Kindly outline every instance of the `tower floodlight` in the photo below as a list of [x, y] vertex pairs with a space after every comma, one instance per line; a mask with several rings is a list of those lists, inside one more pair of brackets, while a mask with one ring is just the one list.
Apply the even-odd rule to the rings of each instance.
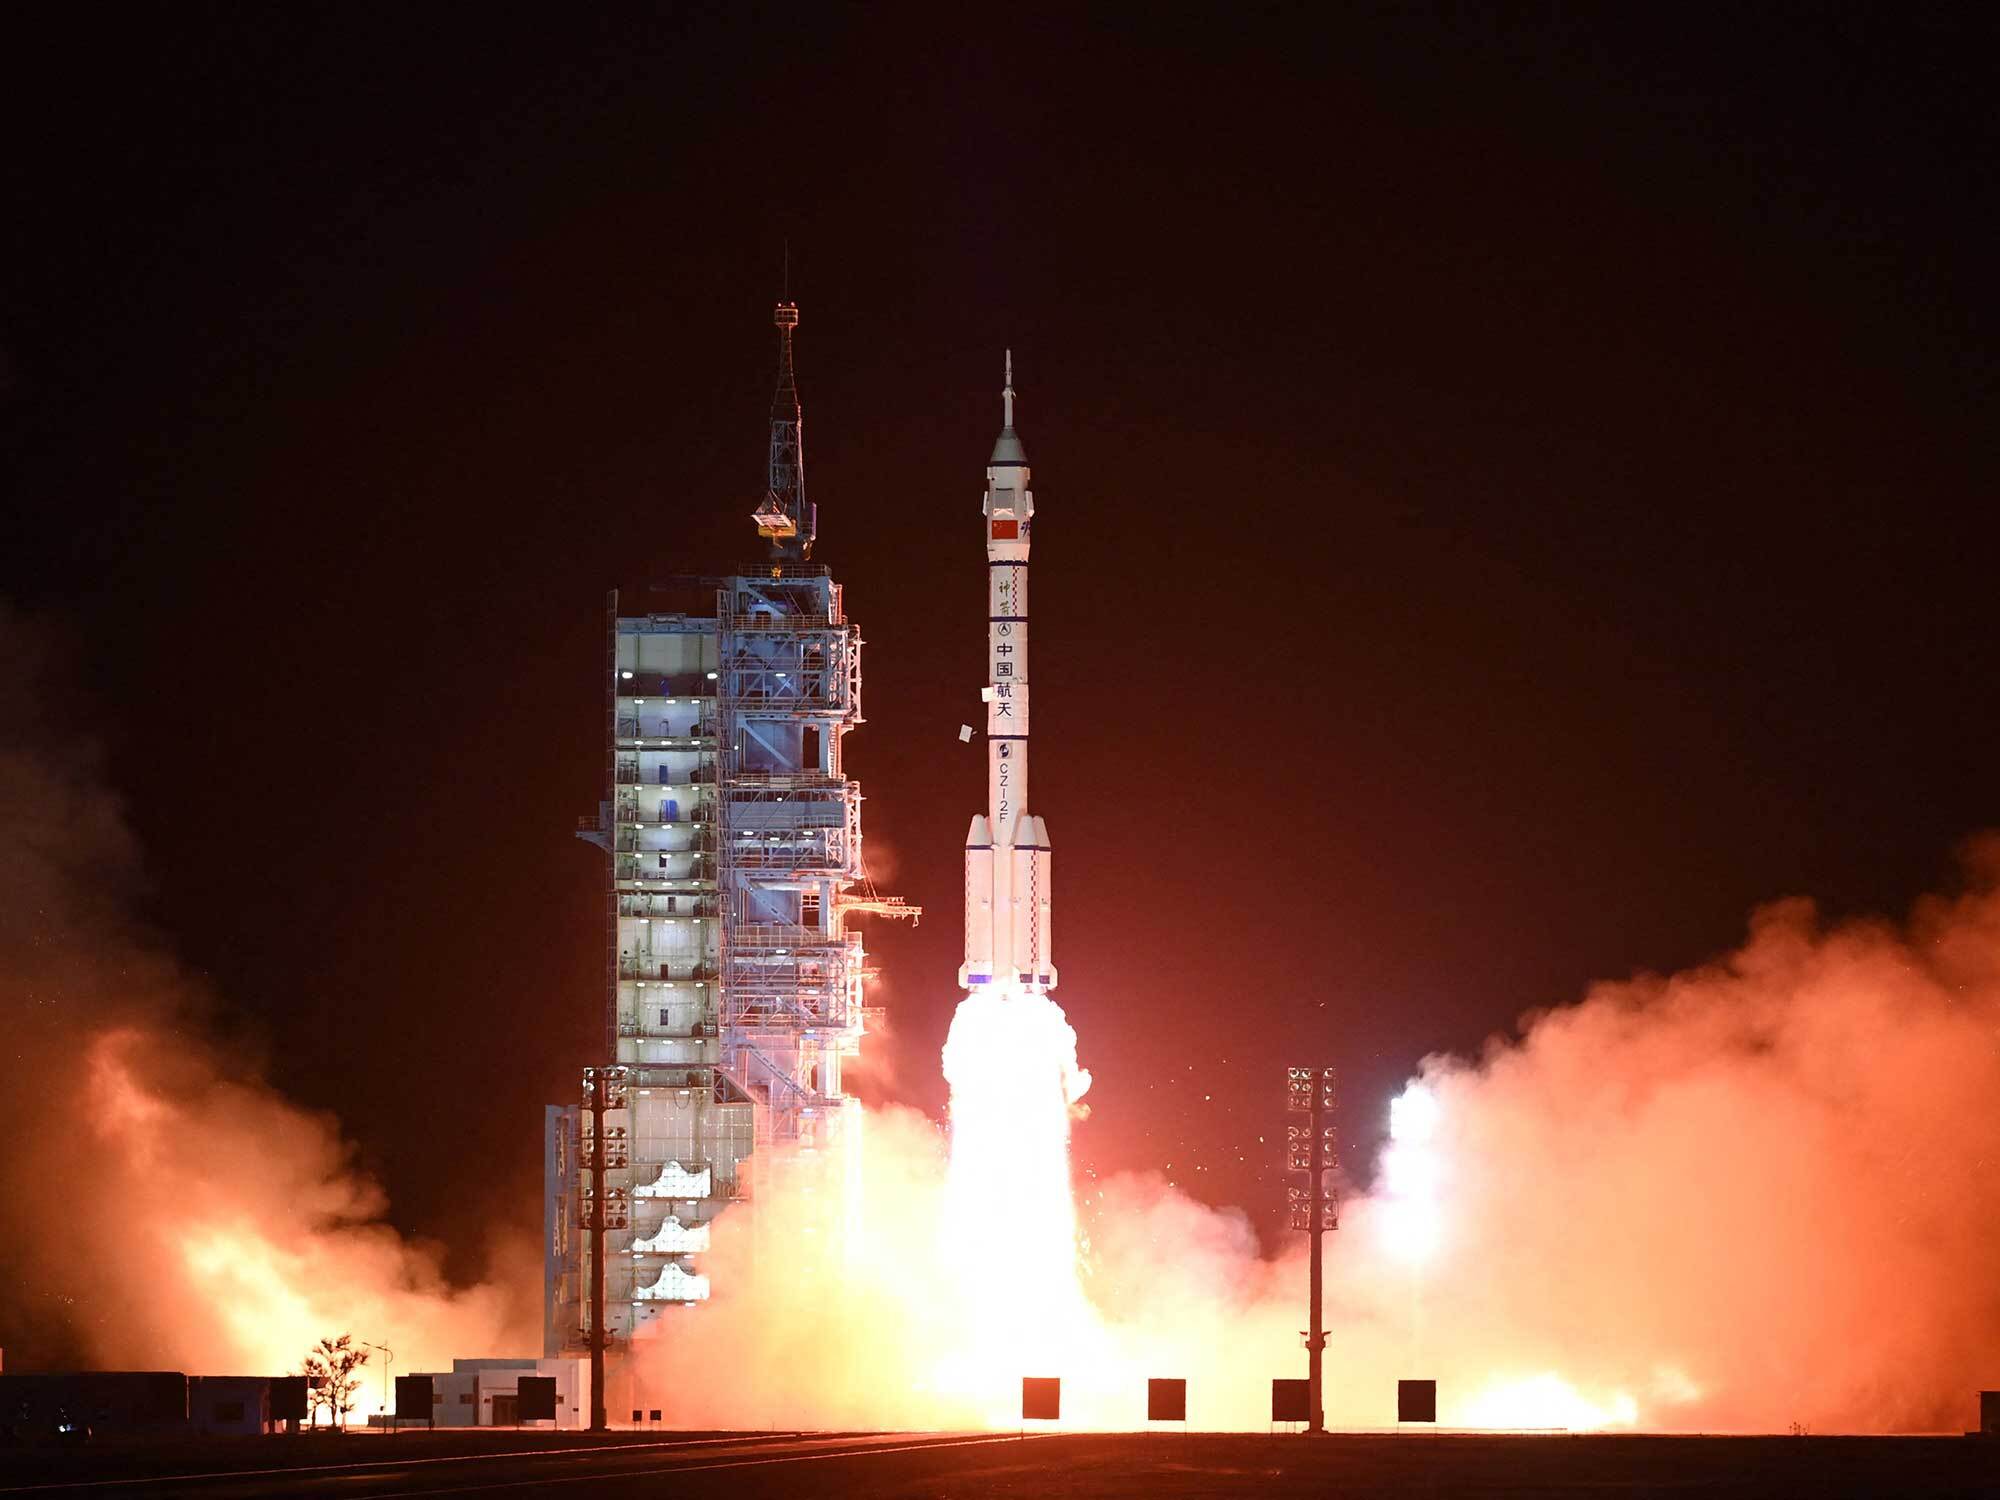
[[1334, 1115], [1337, 1098], [1337, 1071], [1331, 1066], [1286, 1068], [1286, 1110], [1309, 1114], [1309, 1122], [1286, 1124], [1286, 1169], [1306, 1174], [1307, 1185], [1287, 1187], [1288, 1226], [1310, 1234], [1309, 1273], [1309, 1328], [1303, 1333], [1308, 1353], [1308, 1431], [1324, 1432], [1322, 1366], [1324, 1345], [1322, 1234], [1338, 1228], [1338, 1131]]

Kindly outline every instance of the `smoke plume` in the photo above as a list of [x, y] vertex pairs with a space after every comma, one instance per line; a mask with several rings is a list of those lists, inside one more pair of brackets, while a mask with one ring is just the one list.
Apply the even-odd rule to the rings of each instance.
[[[2000, 1286], [1993, 1277], [2000, 1213], [2000, 839], [1973, 846], [1965, 894], [1922, 901], [1907, 922], [1819, 923], [1809, 902], [1783, 901], [1757, 913], [1741, 950], [1688, 974], [1599, 986], [1579, 1005], [1529, 1017], [1519, 1042], [1494, 1042], [1478, 1062], [1431, 1059], [1423, 1083], [1435, 1103], [1435, 1249], [1413, 1266], [1405, 1359], [1451, 1370], [1467, 1414], [1508, 1420], [1510, 1399], [1533, 1413], [1535, 1396], [1651, 1426], [1771, 1430], [1963, 1430], [1977, 1389], [2000, 1378]], [[1365, 1247], [1386, 1205], [1369, 1201], [1353, 1217], [1353, 1240]], [[1393, 1303], [1376, 1301], [1370, 1319], [1393, 1319]]]
[[[1389, 1424], [1396, 1378], [1436, 1377], [1445, 1423], [1496, 1426], [1955, 1431], [1968, 1424], [1973, 1392], [2000, 1382], [2000, 838], [1972, 846], [1961, 893], [1922, 900], [1908, 919], [1825, 923], [1796, 899], [1757, 912], [1741, 949], [1694, 971], [1599, 985], [1579, 1002], [1532, 1014], [1477, 1058], [1431, 1057], [1396, 1103], [1391, 1145], [1328, 1245], [1327, 1418], [1338, 1425]], [[219, 1372], [284, 1370], [321, 1333], [348, 1330], [394, 1344], [399, 1368], [436, 1367], [452, 1355], [533, 1349], [534, 1247], [504, 1250], [487, 1285], [447, 1286], [435, 1254], [396, 1235], [331, 1119], [292, 1107], [204, 1031], [206, 997], [130, 916], [141, 862], [86, 747], [49, 729], [39, 708], [54, 659], [47, 636], [0, 610], [0, 1131], [0, 1263], [10, 1272], [0, 1334], [16, 1365], [65, 1359]], [[1296, 1237], [1267, 1257], [1243, 1214], [1202, 1205], [1153, 1175], [1115, 1178], [1075, 1203], [1066, 1156], [1084, 1085], [1074, 1034], [1053, 1004], [967, 1000], [952, 1034], [953, 1150], [921, 1115], [891, 1107], [866, 1113], [853, 1159], [770, 1164], [759, 1201], [723, 1214], [702, 1262], [714, 1300], [666, 1312], [620, 1376], [632, 1399], [689, 1425], [1011, 1426], [1022, 1375], [1061, 1375], [1068, 1424], [1139, 1427], [1147, 1377], [1186, 1376], [1193, 1426], [1262, 1429], [1272, 1376], [1303, 1374], [1304, 1249]]]
[[202, 1019], [214, 1003], [132, 915], [142, 876], [138, 850], [88, 742], [51, 724], [45, 706], [66, 660], [57, 633], [0, 605], [0, 1016], [6, 1023], [0, 1047], [0, 1262], [9, 1272], [0, 1330], [11, 1368], [74, 1363], [218, 1373], [274, 1373], [294, 1368], [314, 1339], [344, 1330], [394, 1346], [400, 1370], [437, 1369], [457, 1354], [533, 1352], [539, 1344], [533, 1243], [495, 1247], [507, 1274], [473, 1289], [447, 1286], [433, 1250], [406, 1241], [384, 1221], [381, 1189], [355, 1168], [335, 1121], [289, 1104], [211, 1039]]
[[[1978, 1388], [2000, 1384], [2000, 1179], [2000, 839], [1973, 847], [1964, 894], [1923, 900], [1908, 921], [1821, 924], [1808, 902], [1784, 901], [1758, 912], [1740, 950], [1688, 973], [1599, 985], [1579, 1003], [1533, 1014], [1476, 1059], [1433, 1057], [1394, 1105], [1393, 1135], [1369, 1193], [1349, 1203], [1328, 1248], [1327, 1419], [1338, 1426], [1390, 1425], [1398, 1377], [1437, 1378], [1443, 1422], [1471, 1426], [1782, 1431], [1960, 1431]], [[868, 1117], [862, 1190], [844, 1255], [829, 1253], [826, 1197], [773, 1196], [717, 1225], [712, 1304], [673, 1312], [636, 1358], [638, 1393], [688, 1422], [844, 1425], [1013, 1426], [1021, 1375], [1062, 1375], [1065, 1425], [1142, 1426], [1147, 1377], [1186, 1376], [1195, 1427], [1263, 1429], [1271, 1377], [1303, 1374], [1304, 1254], [1299, 1238], [1268, 1259], [1242, 1214], [1201, 1205], [1153, 1175], [1115, 1178], [1083, 1205], [1081, 1250], [1068, 1213], [1022, 1172], [1070, 1122], [1076, 1039], [1052, 1005], [967, 1000], [948, 1054], [956, 1131], [963, 1102], [1016, 1120], [1006, 1139], [981, 1134], [970, 1179], [956, 1145], [949, 1171], [935, 1131], [904, 1111]], [[983, 1250], [953, 1231], [984, 1184]]]

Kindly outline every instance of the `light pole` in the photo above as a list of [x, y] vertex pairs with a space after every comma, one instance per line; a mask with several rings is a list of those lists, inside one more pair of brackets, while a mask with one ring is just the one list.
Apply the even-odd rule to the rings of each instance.
[[608, 1431], [604, 1386], [605, 1355], [609, 1344], [605, 1308], [605, 1231], [627, 1227], [625, 1190], [609, 1185], [607, 1173], [627, 1167], [629, 1159], [624, 1143], [607, 1134], [604, 1113], [626, 1107], [627, 1069], [618, 1066], [585, 1068], [583, 1078], [583, 1111], [590, 1125], [582, 1143], [581, 1166], [593, 1179], [580, 1204], [582, 1225], [588, 1237], [591, 1263], [589, 1347], [591, 1363], [591, 1432]]
[[1291, 1067], [1287, 1069], [1286, 1109], [1307, 1116], [1307, 1124], [1287, 1123], [1287, 1170], [1308, 1174], [1308, 1187], [1288, 1186], [1289, 1227], [1309, 1232], [1309, 1326], [1305, 1333], [1308, 1354], [1308, 1432], [1324, 1432], [1322, 1361], [1326, 1337], [1323, 1327], [1322, 1234], [1338, 1227], [1336, 1093], [1335, 1068]]
[[363, 1341], [363, 1347], [374, 1349], [384, 1354], [384, 1394], [382, 1411], [389, 1419], [389, 1428], [393, 1431], [394, 1418], [389, 1404], [390, 1390], [390, 1370], [393, 1364], [394, 1351], [386, 1346]]

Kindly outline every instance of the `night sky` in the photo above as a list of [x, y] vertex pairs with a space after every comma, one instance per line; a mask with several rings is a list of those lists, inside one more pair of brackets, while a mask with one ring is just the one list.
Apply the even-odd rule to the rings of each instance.
[[1002, 8], [752, 16], [743, 10], [325, 8], [175, 7], [17, 34], [0, 247], [0, 595], [65, 624], [81, 665], [60, 709], [104, 754], [154, 876], [144, 914], [218, 993], [215, 1021], [300, 1102], [336, 1110], [406, 1227], [476, 1253], [471, 1225], [538, 1222], [541, 1104], [568, 1097], [600, 1031], [602, 856], [570, 835], [601, 794], [604, 592], [752, 561], [786, 241], [820, 546], [866, 636], [865, 726], [847, 741], [878, 885], [929, 909], [921, 928], [872, 924], [892, 1033], [871, 1043], [867, 1095], [942, 1109], [936, 1054], [957, 995], [962, 830], [984, 801], [984, 752], [955, 738], [979, 714], [985, 579], [977, 508], [1010, 344], [1035, 482], [1035, 761], [1028, 805], [1053, 832], [1060, 993], [1097, 1080], [1076, 1149], [1082, 1171], [1151, 1168], [1279, 1234], [1282, 1065], [1340, 1064], [1352, 1167], [1364, 1172], [1390, 1096], [1428, 1051], [1466, 1048], [1599, 979], [1686, 966], [1730, 949], [1759, 901], [1809, 893], [1830, 913], [1891, 912], [1952, 881], [1958, 841], [2000, 821], [1994, 619], [1996, 30], [1989, 11], [1878, 7], [1530, 11], [1380, 6], [1058, 22]]

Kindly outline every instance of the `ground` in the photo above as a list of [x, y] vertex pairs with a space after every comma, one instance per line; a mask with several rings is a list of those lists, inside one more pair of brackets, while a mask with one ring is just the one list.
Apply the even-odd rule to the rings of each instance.
[[1408, 1434], [1269, 1435], [1143, 1434], [621, 1434], [598, 1440], [562, 1433], [489, 1432], [121, 1442], [101, 1440], [88, 1448], [13, 1450], [0, 1455], [0, 1496], [79, 1494], [179, 1497], [466, 1495], [530, 1492], [732, 1497], [864, 1495], [879, 1500], [970, 1500], [970, 1496], [1129, 1497], [1152, 1500], [1221, 1496], [1634, 1497], [1661, 1495], [1824, 1497], [2000, 1496], [2000, 1440], [1970, 1438], [1698, 1437]]

